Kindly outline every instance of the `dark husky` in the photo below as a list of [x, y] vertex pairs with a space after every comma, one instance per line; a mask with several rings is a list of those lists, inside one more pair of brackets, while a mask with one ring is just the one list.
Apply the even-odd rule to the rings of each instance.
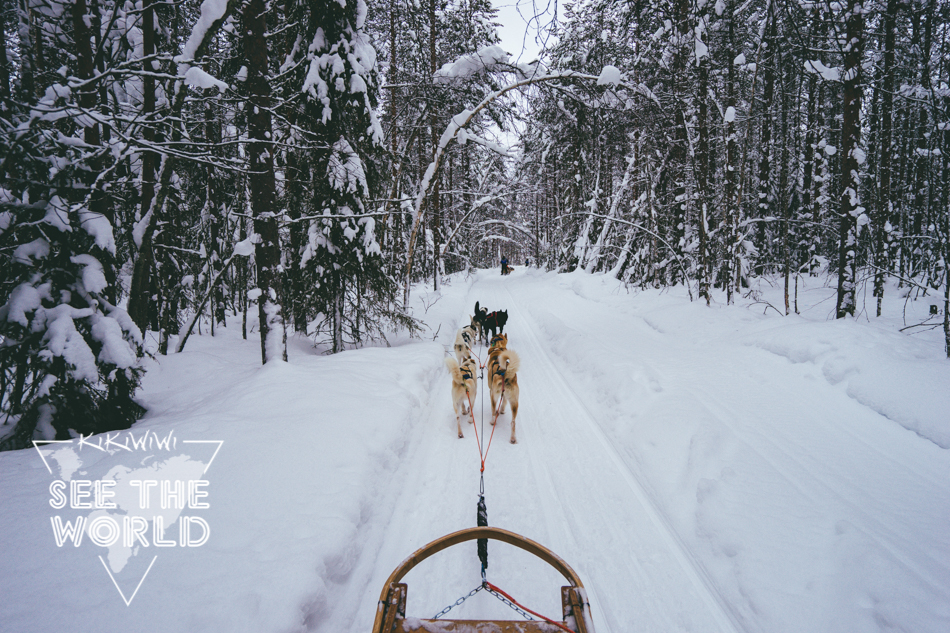
[[475, 316], [472, 317], [473, 323], [479, 326], [483, 341], [487, 344], [491, 337], [504, 332], [504, 327], [508, 319], [508, 314], [506, 310], [502, 311], [489, 312], [484, 308], [480, 308], [478, 300], [475, 305]]

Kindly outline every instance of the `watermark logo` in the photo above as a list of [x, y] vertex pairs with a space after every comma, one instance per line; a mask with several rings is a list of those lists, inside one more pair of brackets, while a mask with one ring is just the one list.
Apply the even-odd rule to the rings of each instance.
[[126, 606], [130, 605], [164, 548], [199, 548], [207, 543], [211, 535], [211, 526], [201, 512], [210, 508], [210, 483], [205, 477], [224, 441], [219, 440], [179, 440], [172, 430], [162, 435], [147, 429], [140, 433], [126, 431], [62, 441], [33, 441], [34, 446], [53, 479], [48, 486], [52, 543], [59, 548], [95, 548], [98, 558]]

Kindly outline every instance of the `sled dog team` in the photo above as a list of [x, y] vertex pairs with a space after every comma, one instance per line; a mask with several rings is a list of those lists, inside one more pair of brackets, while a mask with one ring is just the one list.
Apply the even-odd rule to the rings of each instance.
[[507, 402], [511, 404], [511, 443], [516, 443], [516, 419], [519, 403], [519, 389], [516, 375], [521, 361], [515, 352], [507, 348], [508, 336], [502, 332], [508, 318], [507, 311], [489, 312], [475, 303], [475, 315], [470, 318], [470, 324], [459, 330], [454, 344], [455, 358], [447, 357], [445, 363], [452, 377], [452, 403], [456, 414], [459, 438], [463, 437], [461, 417], [466, 414], [472, 423], [470, 403], [474, 402], [477, 392], [477, 373], [479, 368], [471, 353], [472, 346], [482, 339], [489, 347], [487, 364], [489, 389], [492, 408], [492, 425], [496, 422], [497, 414], [504, 414]]

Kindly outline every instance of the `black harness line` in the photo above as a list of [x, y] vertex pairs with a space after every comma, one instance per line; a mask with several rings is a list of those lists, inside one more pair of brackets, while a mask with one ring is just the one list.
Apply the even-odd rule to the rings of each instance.
[[[497, 410], [493, 410], [492, 431], [487, 445], [483, 453], [477, 427], [476, 428], [476, 439], [480, 454], [481, 465], [480, 470], [480, 481], [476, 517], [476, 523], [478, 527], [488, 527], [487, 516], [487, 507], [485, 501], [485, 493], [484, 478], [485, 464], [495, 429], [497, 425], [497, 418], [503, 405], [504, 394], [506, 383], [504, 378], [507, 367], [502, 369], [499, 364], [494, 373], [502, 377], [502, 388]], [[487, 583], [486, 572], [488, 565], [488, 551], [487, 547], [488, 539], [477, 539], [477, 554], [481, 564], [481, 572], [483, 584]], [[482, 436], [484, 436], [484, 402], [485, 382], [484, 367], [480, 365], [481, 372], [479, 377], [482, 381], [482, 412], [481, 416]], [[492, 342], [493, 343], [504, 340], [497, 335]]]

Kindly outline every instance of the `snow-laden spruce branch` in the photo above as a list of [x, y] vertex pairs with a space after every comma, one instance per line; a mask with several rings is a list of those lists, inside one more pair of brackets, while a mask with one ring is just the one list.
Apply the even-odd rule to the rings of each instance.
[[[605, 66], [603, 72], [598, 76], [568, 70], [527, 77], [507, 85], [489, 94], [474, 109], [466, 109], [452, 117], [441, 137], [433, 158], [423, 176], [413, 205], [414, 219], [407, 250], [407, 258], [405, 274], [404, 305], [408, 305], [414, 251], [414, 247], [425, 211], [425, 203], [428, 198], [443, 157], [449, 144], [472, 122], [479, 113], [500, 97], [514, 90], [556, 81], [571, 80], [592, 81], [600, 85], [608, 85], [627, 89], [657, 103], [655, 95], [643, 83], [635, 86], [622, 81], [619, 70], [611, 66]], [[527, 74], [524, 69], [515, 67], [521, 74]], [[486, 64], [484, 68], [490, 68], [494, 65]], [[512, 68], [511, 64], [503, 64], [508, 68]]]

